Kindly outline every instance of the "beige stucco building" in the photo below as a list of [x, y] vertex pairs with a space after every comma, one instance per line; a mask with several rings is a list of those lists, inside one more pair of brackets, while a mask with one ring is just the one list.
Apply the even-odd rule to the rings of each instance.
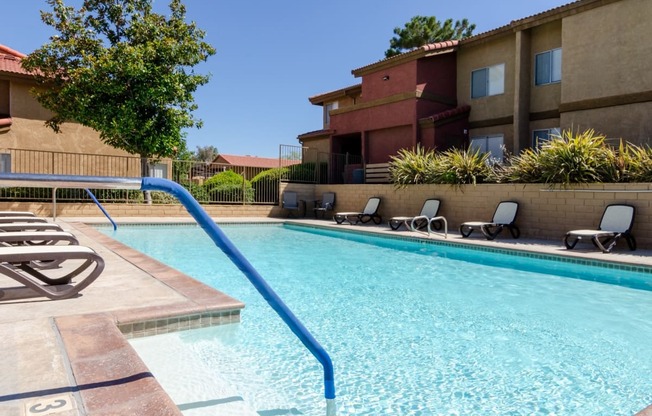
[[22, 68], [21, 61], [26, 55], [0, 44], [0, 171], [10, 172], [98, 175], [140, 176], [140, 166], [138, 158], [123, 151], [104, 144], [100, 139], [98, 133], [92, 129], [72, 122], [63, 124], [60, 133], [56, 133], [44, 124], [51, 117], [51, 113], [40, 105], [29, 91], [37, 85], [34, 78]]
[[[512, 22], [507, 25], [454, 43], [446, 42], [430, 45], [353, 70], [352, 75], [363, 78], [360, 85], [311, 97], [310, 102], [324, 107], [324, 129], [300, 135], [298, 139], [303, 145], [333, 152], [358, 150], [366, 163], [386, 162], [396, 151], [397, 145], [406, 148], [417, 144], [442, 149], [452, 146], [470, 145], [492, 153], [495, 158], [503, 158], [503, 150], [515, 154], [526, 148], [536, 146], [562, 129], [580, 130], [593, 129], [616, 142], [621, 138], [636, 144], [652, 144], [652, 70], [652, 45], [649, 41], [652, 0], [580, 0]], [[409, 102], [404, 108], [430, 108], [429, 112], [398, 112], [391, 109]], [[454, 83], [452, 93], [445, 86]], [[429, 130], [434, 122], [435, 132]]]

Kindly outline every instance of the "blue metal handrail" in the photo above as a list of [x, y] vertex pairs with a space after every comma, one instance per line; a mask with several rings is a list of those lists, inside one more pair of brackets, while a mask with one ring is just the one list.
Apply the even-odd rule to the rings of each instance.
[[86, 188], [85, 190], [87, 193], [99, 208], [109, 220], [113, 226], [113, 230], [117, 230], [117, 225], [108, 213], [100, 203], [90, 189]]
[[240, 252], [185, 188], [174, 182], [165, 179], [148, 177], [142, 179], [142, 185], [141, 190], [156, 190], [168, 192], [178, 198], [181, 203], [216, 244], [244, 274], [268, 303], [322, 365], [324, 370], [325, 397], [327, 401], [327, 416], [335, 416], [335, 400], [334, 372], [331, 359], [326, 351], [285, 304], [250, 263]]

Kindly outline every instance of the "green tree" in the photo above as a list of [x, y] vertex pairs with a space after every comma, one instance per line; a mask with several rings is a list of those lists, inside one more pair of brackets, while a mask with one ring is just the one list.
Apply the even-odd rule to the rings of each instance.
[[209, 163], [213, 161], [219, 154], [218, 149], [214, 146], [209, 145], [205, 146], [197, 146], [195, 151], [193, 155], [193, 159], [197, 161], [201, 161]]
[[46, 0], [53, 12], [41, 12], [42, 21], [59, 33], [51, 37], [49, 42], [30, 54], [23, 62], [24, 67], [35, 74], [40, 86], [34, 92], [39, 102], [55, 115], [45, 123], [58, 133], [64, 122], [73, 121], [95, 129], [105, 143], [141, 157], [144, 177], [149, 173], [148, 159], [174, 156], [176, 150], [185, 148], [183, 128], [201, 127], [201, 121], [193, 117], [192, 111], [196, 109], [193, 94], [198, 87], [208, 82], [209, 76], [195, 74], [192, 68], [216, 52], [204, 39], [205, 33], [196, 27], [195, 22], [185, 23], [186, 11], [180, 0], [170, 0], [168, 17], [152, 12], [152, 0], [84, 0], [81, 8], [77, 10], [64, 4], [63, 0]]
[[467, 19], [455, 21], [448, 19], [443, 22], [438, 21], [435, 16], [418, 16], [413, 17], [410, 21], [405, 24], [403, 28], [397, 27], [393, 30], [395, 35], [390, 41], [390, 48], [385, 52], [385, 56], [388, 58], [427, 44], [450, 40], [456, 40], [471, 36], [476, 24], [470, 24]]

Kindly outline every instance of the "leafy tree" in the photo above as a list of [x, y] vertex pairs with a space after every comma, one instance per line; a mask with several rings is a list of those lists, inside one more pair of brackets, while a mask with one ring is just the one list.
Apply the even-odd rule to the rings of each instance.
[[390, 39], [390, 48], [385, 52], [385, 56], [388, 58], [427, 44], [450, 40], [456, 40], [471, 36], [476, 24], [470, 24], [467, 19], [459, 20], [454, 23], [452, 19], [448, 19], [443, 22], [438, 21], [435, 16], [422, 16], [416, 15], [402, 27], [404, 28], [396, 27], [393, 32], [396, 36]]
[[193, 159], [197, 161], [211, 162], [219, 155], [219, 151], [216, 147], [211, 145], [205, 146], [197, 146], [193, 156]]
[[63, 0], [47, 0], [53, 12], [41, 12], [42, 21], [59, 33], [23, 61], [24, 68], [33, 72], [41, 87], [34, 91], [39, 102], [55, 115], [45, 123], [58, 133], [64, 122], [73, 121], [95, 129], [105, 143], [141, 157], [144, 177], [149, 173], [148, 159], [173, 156], [184, 142], [182, 129], [192, 127], [201, 127], [201, 120], [195, 119], [191, 113], [196, 109], [193, 94], [198, 87], [208, 82], [209, 76], [195, 74], [192, 68], [216, 52], [203, 38], [205, 33], [193, 23], [185, 23], [186, 12], [181, 0], [170, 0], [168, 17], [152, 12], [152, 0], [84, 0], [80, 10], [65, 5]]

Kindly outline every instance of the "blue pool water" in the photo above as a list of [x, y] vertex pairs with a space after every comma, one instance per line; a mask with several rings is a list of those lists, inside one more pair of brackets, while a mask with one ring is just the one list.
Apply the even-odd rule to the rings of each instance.
[[[222, 228], [334, 359], [338, 415], [631, 415], [652, 403], [652, 275], [384, 238], [291, 226], [249, 225]], [[321, 367], [287, 328], [244, 277], [197, 226], [137, 226], [102, 231], [246, 303], [241, 323], [132, 340], [134, 346], [177, 404], [246, 400], [261, 414], [325, 415]], [[273, 409], [295, 409], [288, 414]]]

